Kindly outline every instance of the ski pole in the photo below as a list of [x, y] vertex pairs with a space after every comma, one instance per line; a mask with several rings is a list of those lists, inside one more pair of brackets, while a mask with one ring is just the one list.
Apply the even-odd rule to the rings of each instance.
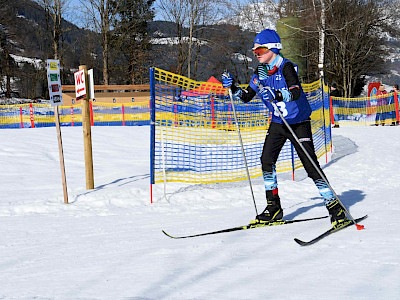
[[242, 140], [239, 124], [238, 124], [236, 112], [235, 107], [233, 100], [233, 97], [231, 88], [228, 89], [228, 90], [233, 113], [237, 129], [238, 137], [240, 142], [241, 148], [242, 153], [246, 170], [248, 180], [251, 193], [255, 209], [256, 213], [257, 216], [258, 214], [258, 213], [254, 195], [252, 185], [250, 176], [246, 157]]
[[338, 201], [344, 209], [348, 215], [351, 221], [356, 225], [357, 229], [359, 229], [360, 231], [362, 225], [357, 224], [355, 220], [351, 215], [345, 206], [344, 206], [339, 197], [332, 187], [329, 183], [327, 179], [324, 175], [322, 171], [318, 168], [316, 164], [313, 160], [310, 155], [306, 150], [296, 135], [293, 130], [287, 122], [282, 113], [277, 106], [272, 100], [271, 103], [273, 106], [275, 111], [277, 111], [280, 117], [300, 147], [319, 174], [324, 181], [332, 192]]

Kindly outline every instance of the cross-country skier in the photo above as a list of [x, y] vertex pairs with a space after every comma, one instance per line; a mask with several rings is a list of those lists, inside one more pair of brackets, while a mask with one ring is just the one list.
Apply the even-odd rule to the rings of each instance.
[[273, 30], [267, 29], [256, 35], [252, 50], [259, 62], [248, 87], [243, 89], [236, 85], [233, 76], [227, 72], [222, 75], [223, 86], [232, 90], [233, 95], [247, 104], [257, 93], [269, 110], [273, 112], [271, 123], [266, 136], [261, 157], [262, 169], [266, 192], [267, 205], [263, 212], [255, 217], [260, 223], [264, 223], [281, 220], [284, 216], [280, 201], [275, 166], [280, 152], [287, 139], [292, 142], [308, 175], [316, 185], [330, 214], [332, 226], [339, 227], [348, 220], [345, 210], [321, 176], [304, 153], [278, 114], [271, 103], [273, 101], [315, 163], [322, 172], [315, 153], [311, 128], [310, 117], [312, 111], [301, 85], [293, 63], [279, 55], [282, 46], [280, 36]]

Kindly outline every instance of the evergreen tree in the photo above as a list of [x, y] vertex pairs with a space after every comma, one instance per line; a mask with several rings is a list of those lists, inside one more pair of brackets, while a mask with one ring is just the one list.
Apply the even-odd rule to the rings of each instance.
[[125, 66], [125, 82], [131, 84], [140, 84], [146, 82], [146, 78], [148, 77], [148, 69], [150, 62], [150, 52], [151, 48], [150, 39], [148, 33], [148, 23], [153, 20], [155, 14], [152, 6], [155, 0], [121, 0], [117, 2], [117, 17], [115, 23], [115, 31], [119, 48], [124, 57], [125, 64], [121, 64]]
[[[11, 41], [13, 37], [9, 30], [2, 24], [9, 24], [12, 20], [12, 16], [15, 14], [15, 10], [11, 7], [4, 5], [1, 0], [0, 4], [1, 4], [0, 8], [1, 12], [0, 17], [0, 80], [0, 86], [1, 90], [5, 92], [5, 96], [10, 99], [11, 95], [11, 78], [15, 73], [16, 68], [15, 63], [11, 55], [13, 49], [13, 45]], [[3, 84], [3, 77], [4, 79], [4, 87]]]

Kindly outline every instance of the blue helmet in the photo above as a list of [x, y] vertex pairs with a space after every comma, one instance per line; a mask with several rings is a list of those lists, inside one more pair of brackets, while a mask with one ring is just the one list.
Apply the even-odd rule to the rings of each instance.
[[269, 29], [265, 29], [256, 35], [254, 42], [255, 43], [259, 44], [266, 47], [276, 54], [280, 54], [279, 53], [282, 48], [281, 40], [279, 36], [276, 32], [276, 31]]

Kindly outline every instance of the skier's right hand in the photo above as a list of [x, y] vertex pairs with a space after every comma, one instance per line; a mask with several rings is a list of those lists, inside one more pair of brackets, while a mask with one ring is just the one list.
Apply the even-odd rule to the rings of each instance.
[[263, 87], [260, 91], [261, 98], [264, 103], [270, 102], [276, 99], [276, 92], [275, 90], [268, 87]]
[[222, 75], [222, 84], [224, 88], [230, 88], [232, 86], [234, 78], [233, 77], [229, 72], [224, 72]]

